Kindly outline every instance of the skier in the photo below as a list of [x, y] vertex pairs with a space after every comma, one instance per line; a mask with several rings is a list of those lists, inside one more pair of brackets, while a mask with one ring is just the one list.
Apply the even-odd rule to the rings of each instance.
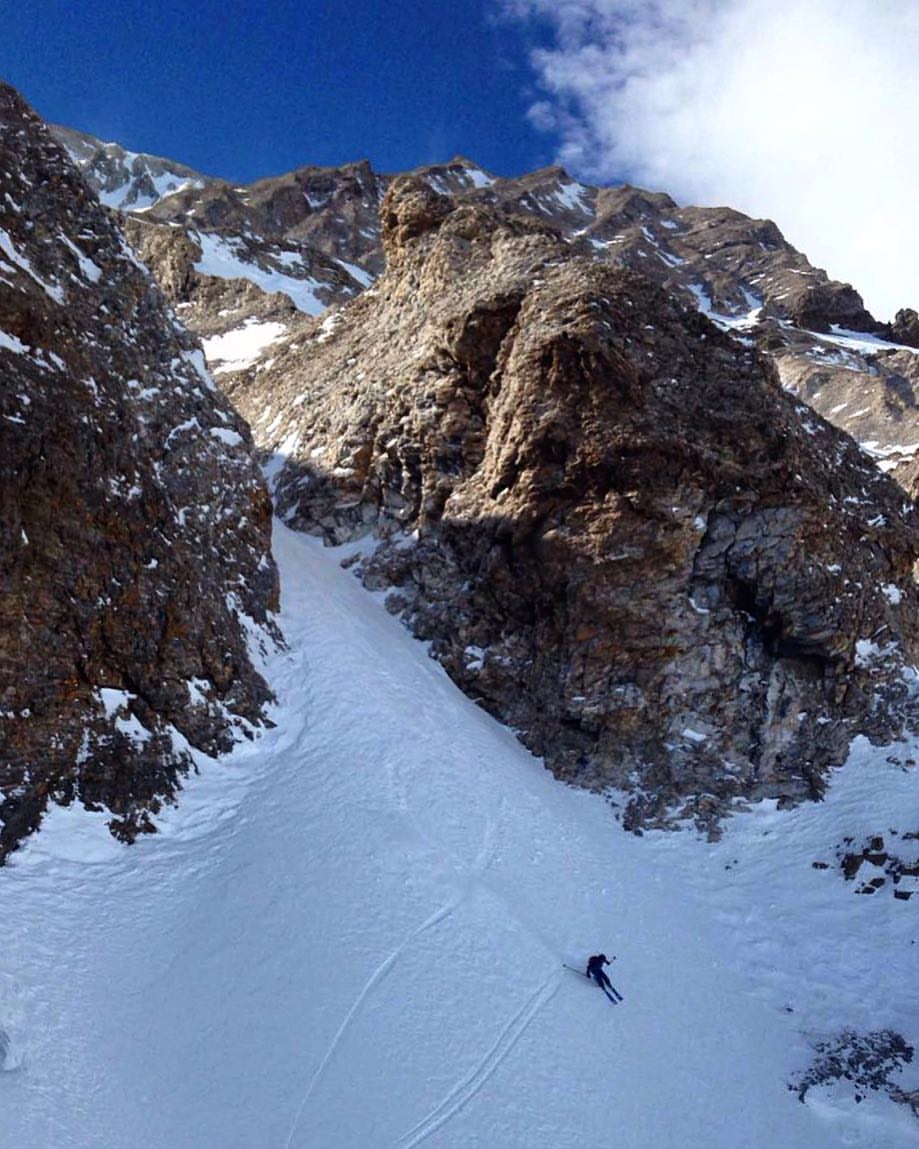
[[586, 976], [593, 979], [613, 1003], [622, 1000], [621, 996], [611, 983], [603, 968], [604, 965], [609, 965], [610, 961], [605, 954], [601, 953], [588, 958]]

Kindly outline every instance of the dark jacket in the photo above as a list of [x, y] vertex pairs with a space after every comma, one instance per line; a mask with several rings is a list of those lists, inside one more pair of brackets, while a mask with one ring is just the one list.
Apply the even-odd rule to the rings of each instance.
[[604, 965], [609, 965], [610, 963], [605, 954], [600, 954], [591, 956], [588, 961], [587, 968], [587, 977], [595, 977], [599, 974], [602, 974]]

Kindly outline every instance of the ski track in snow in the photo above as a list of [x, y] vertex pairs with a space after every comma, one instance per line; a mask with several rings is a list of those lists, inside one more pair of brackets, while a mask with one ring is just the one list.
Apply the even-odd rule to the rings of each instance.
[[[482, 844], [473, 866], [473, 875], [466, 888], [436, 910], [406, 937], [404, 941], [385, 958], [370, 976], [347, 1013], [314, 1073], [299, 1107], [284, 1147], [290, 1149], [308, 1103], [327, 1066], [332, 1059], [345, 1033], [367, 997], [391, 970], [405, 950], [420, 936], [453, 913], [469, 894], [475, 881], [483, 877], [491, 860], [495, 823], [491, 817], [487, 817]], [[428, 841], [412, 816], [406, 788], [394, 767], [389, 765], [388, 772], [399, 808], [423, 840]]]
[[[39, 1149], [403, 1149], [609, 1149], [905, 1149], [919, 1142], [916, 1121], [882, 1097], [814, 1090], [802, 1106], [785, 1085], [808, 1061], [808, 1044], [849, 1025], [861, 1030], [891, 1026], [919, 1040], [915, 985], [916, 901], [896, 902], [888, 890], [860, 898], [832, 866], [835, 844], [894, 826], [917, 830], [916, 773], [888, 764], [887, 752], [859, 746], [822, 803], [780, 813], [767, 802], [732, 820], [719, 844], [702, 842], [691, 833], [626, 835], [597, 796], [559, 784], [500, 726], [460, 694], [435, 662], [329, 552], [277, 524], [287, 649], [272, 655], [269, 675], [280, 700], [276, 727], [217, 763], [202, 758], [178, 805], [158, 816], [162, 833], [125, 850], [106, 834], [106, 815], [54, 808], [41, 832], [0, 873], [0, 1027], [9, 1042], [0, 1082], [0, 1145]], [[615, 983], [627, 1000], [614, 1011], [584, 978], [568, 978], [561, 963], [579, 965], [595, 947], [617, 955]]]
[[557, 973], [550, 975], [524, 1003], [503, 1028], [497, 1039], [473, 1071], [454, 1086], [438, 1105], [419, 1122], [397, 1140], [406, 1149], [413, 1149], [454, 1116], [479, 1092], [511, 1051], [537, 1013], [557, 992], [562, 977]]
[[453, 901], [445, 904], [432, 914], [407, 937], [373, 972], [349, 1010], [313, 1075], [298, 1110], [284, 1147], [289, 1149], [303, 1116], [306, 1107], [317, 1085], [347, 1029], [368, 995], [393, 967], [402, 953], [416, 938], [451, 914], [462, 899], [458, 898]]

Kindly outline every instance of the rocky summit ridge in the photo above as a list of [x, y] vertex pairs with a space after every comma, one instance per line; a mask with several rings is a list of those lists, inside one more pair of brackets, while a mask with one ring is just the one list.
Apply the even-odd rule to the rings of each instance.
[[[917, 488], [919, 434], [919, 316], [907, 306], [889, 323], [875, 320], [852, 285], [835, 282], [788, 242], [773, 221], [753, 219], [727, 207], [679, 206], [669, 195], [629, 186], [598, 188], [580, 183], [558, 166], [514, 178], [495, 177], [462, 157], [415, 171], [435, 192], [478, 203], [491, 204], [551, 225], [580, 254], [638, 271], [774, 359], [785, 387], [851, 435], [912, 494]], [[286, 340], [297, 341], [300, 313], [315, 314], [354, 297], [380, 274], [384, 265], [378, 209], [394, 176], [374, 172], [366, 161], [330, 168], [306, 167], [242, 187], [201, 175], [170, 161], [128, 153], [132, 163], [117, 162], [117, 147], [70, 130], [55, 128], [89, 183], [109, 202], [122, 201], [130, 237], [188, 326], [204, 340], [210, 364], [232, 388], [236, 374], [255, 371]]]
[[0, 567], [2, 574], [0, 645], [0, 862], [40, 821], [50, 801], [75, 802], [111, 812], [110, 829], [124, 840], [152, 827], [151, 815], [175, 793], [196, 749], [215, 756], [262, 725], [270, 692], [254, 665], [254, 644], [273, 641], [271, 614], [278, 606], [277, 574], [270, 552], [270, 503], [247, 426], [213, 384], [196, 340], [177, 322], [158, 287], [127, 243], [114, 216], [99, 204], [60, 145], [13, 89], [0, 84]]

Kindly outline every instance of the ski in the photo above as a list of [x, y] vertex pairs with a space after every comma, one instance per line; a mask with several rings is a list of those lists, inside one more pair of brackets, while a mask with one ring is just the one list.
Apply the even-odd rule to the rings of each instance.
[[[601, 987], [608, 998], [614, 1005], [623, 1001], [624, 997], [611, 985], [612, 993], [616, 996], [612, 996], [606, 991], [605, 987]], [[590, 981], [594, 980], [590, 976], [583, 971], [566, 963], [562, 963], [562, 967], [583, 977]]]

